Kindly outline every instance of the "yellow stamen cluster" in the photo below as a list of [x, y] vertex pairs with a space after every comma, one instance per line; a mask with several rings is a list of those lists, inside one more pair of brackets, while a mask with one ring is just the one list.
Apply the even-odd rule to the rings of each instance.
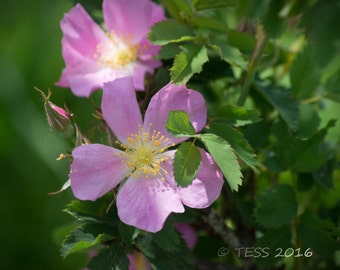
[[[129, 176], [133, 175], [135, 178], [139, 178], [143, 174], [147, 178], [150, 176], [159, 176], [164, 182], [165, 178], [164, 176], [169, 173], [161, 167], [161, 163], [162, 163], [171, 158], [163, 153], [171, 146], [174, 144], [169, 144], [169, 138], [165, 138], [161, 133], [155, 130], [151, 132], [143, 130], [140, 126], [137, 134], [131, 134], [127, 141], [127, 144], [121, 145], [125, 152], [122, 153], [123, 161], [123, 166], [127, 166], [130, 170]], [[150, 123], [150, 128], [152, 125]]]
[[122, 67], [136, 60], [137, 59], [140, 48], [139, 44], [133, 45], [131, 36], [127, 35], [128, 36], [117, 36], [113, 31], [107, 34], [110, 40], [110, 43], [106, 44], [101, 43], [97, 45], [96, 52], [93, 57], [97, 60], [97, 63], [100, 67], [105, 68], [107, 67], [116, 68]]

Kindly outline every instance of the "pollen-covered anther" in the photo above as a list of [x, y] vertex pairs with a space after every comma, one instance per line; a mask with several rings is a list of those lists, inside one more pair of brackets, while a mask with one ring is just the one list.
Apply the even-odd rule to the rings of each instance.
[[116, 69], [117, 68], [126, 66], [128, 64], [137, 60], [140, 49], [140, 45], [133, 44], [132, 40], [131, 35], [119, 35], [121, 36], [116, 35], [114, 31], [107, 33], [109, 40], [110, 41], [105, 43], [101, 43], [96, 46], [96, 51], [93, 56], [99, 66], [103, 68], [107, 68], [108, 67]]
[[[174, 144], [169, 144], [169, 139], [167, 138], [158, 131], [154, 130], [150, 133], [150, 131], [146, 131], [140, 126], [137, 134], [131, 134], [128, 138], [126, 144], [121, 145], [124, 151], [122, 154], [123, 159], [122, 164], [129, 169], [131, 173], [128, 175], [138, 178], [142, 175], [146, 178], [159, 176], [163, 181], [168, 173], [165, 169], [161, 167], [161, 163], [165, 162], [170, 158], [163, 153]], [[150, 128], [152, 125], [150, 123]]]

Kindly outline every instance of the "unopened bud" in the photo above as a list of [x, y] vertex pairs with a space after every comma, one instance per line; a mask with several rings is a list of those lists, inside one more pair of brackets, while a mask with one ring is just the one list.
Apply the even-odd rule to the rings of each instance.
[[61, 132], [62, 132], [65, 137], [71, 137], [73, 134], [74, 129], [72, 124], [71, 123], [69, 115], [67, 111], [49, 101], [51, 94], [50, 90], [48, 90], [47, 96], [44, 92], [37, 88], [35, 88], [42, 96], [44, 100], [44, 106], [49, 126], [54, 130]]

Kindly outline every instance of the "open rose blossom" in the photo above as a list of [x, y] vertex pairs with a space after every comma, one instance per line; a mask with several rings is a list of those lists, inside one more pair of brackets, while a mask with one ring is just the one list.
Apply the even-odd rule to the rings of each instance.
[[171, 212], [181, 213], [185, 210], [183, 204], [193, 208], [206, 208], [219, 196], [223, 183], [223, 175], [209, 154], [202, 149], [200, 151], [202, 160], [200, 170], [190, 186], [184, 188], [178, 186], [174, 179], [172, 167], [175, 150], [168, 149], [186, 139], [182, 138], [174, 138], [166, 129], [166, 121], [171, 110], [182, 110], [186, 112], [196, 131], [200, 130], [205, 126], [207, 110], [203, 97], [199, 92], [171, 84], [166, 85], [151, 99], [143, 120], [137, 101], [132, 78], [126, 77], [105, 83], [103, 87], [102, 110], [103, 117], [119, 141], [120, 148], [115, 148], [99, 144], [89, 144], [80, 146], [74, 149], [72, 154], [74, 159], [71, 165], [70, 181], [74, 195], [80, 200], [95, 200], [103, 195], [121, 183], [117, 196], [116, 203], [120, 219], [125, 223], [150, 232], [155, 232], [161, 229], [166, 219]]
[[149, 32], [150, 26], [165, 18], [163, 9], [158, 5], [149, 0], [103, 0], [103, 12], [105, 32], [95, 23], [82, 6], [79, 3], [66, 14], [61, 22], [61, 28], [63, 32], [62, 45], [62, 53], [66, 66], [57, 85], [63, 87], [70, 87], [75, 95], [88, 97], [93, 91], [102, 87], [104, 82], [111, 81], [119, 77], [132, 76], [135, 89], [140, 90], [144, 90], [144, 78], [146, 73], [153, 73], [154, 69], [160, 66], [161, 62], [152, 58], [158, 53], [159, 47], [151, 44], [147, 39], [147, 33]]

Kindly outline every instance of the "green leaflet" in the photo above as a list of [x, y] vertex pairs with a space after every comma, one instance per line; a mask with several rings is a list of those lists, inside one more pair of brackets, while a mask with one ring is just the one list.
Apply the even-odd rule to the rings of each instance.
[[160, 22], [151, 27], [151, 31], [149, 34], [149, 40], [156, 45], [165, 45], [169, 43], [186, 41], [193, 40], [196, 36], [193, 31], [189, 26], [182, 24], [173, 19], [168, 19], [168, 20]]
[[179, 186], [184, 187], [190, 185], [195, 178], [199, 170], [201, 163], [201, 156], [199, 151], [197, 147], [193, 143], [189, 142], [183, 142], [178, 148], [175, 155], [174, 160], [174, 177], [176, 182]]
[[171, 81], [176, 84], [185, 84], [193, 75], [193, 74], [201, 72], [203, 64], [208, 61], [207, 47], [198, 44], [190, 43], [191, 44], [180, 45], [181, 51], [175, 58], [173, 66], [170, 69]]
[[265, 191], [257, 195], [256, 198], [258, 205], [254, 212], [254, 216], [258, 223], [265, 227], [270, 228], [277, 228], [290, 223], [296, 217], [297, 213], [297, 203], [296, 203], [294, 190], [288, 185], [278, 185], [266, 189]]
[[225, 140], [218, 136], [214, 134], [206, 133], [208, 134], [202, 134], [196, 137], [201, 140], [204, 144], [221, 170], [227, 181], [230, 187], [233, 191], [237, 191], [239, 186], [242, 182], [242, 175], [238, 161], [236, 156], [233, 150], [229, 144]]
[[97, 255], [92, 259], [88, 265], [88, 268], [92, 270], [108, 270], [106, 269], [115, 270], [119, 270], [128, 269], [130, 264], [127, 256], [125, 251], [121, 245], [117, 244], [114, 244], [109, 247], [104, 249]]
[[180, 110], [178, 111], [170, 111], [168, 117], [166, 125], [166, 127], [168, 131], [169, 132], [176, 137], [190, 136], [195, 134], [195, 130], [191, 123], [187, 114], [185, 111]]
[[103, 243], [118, 237], [115, 230], [113, 230], [105, 225], [101, 224], [94, 223], [90, 223], [76, 229], [69, 234], [65, 239], [62, 244], [61, 251], [61, 256], [66, 257], [74, 253], [94, 248]]

